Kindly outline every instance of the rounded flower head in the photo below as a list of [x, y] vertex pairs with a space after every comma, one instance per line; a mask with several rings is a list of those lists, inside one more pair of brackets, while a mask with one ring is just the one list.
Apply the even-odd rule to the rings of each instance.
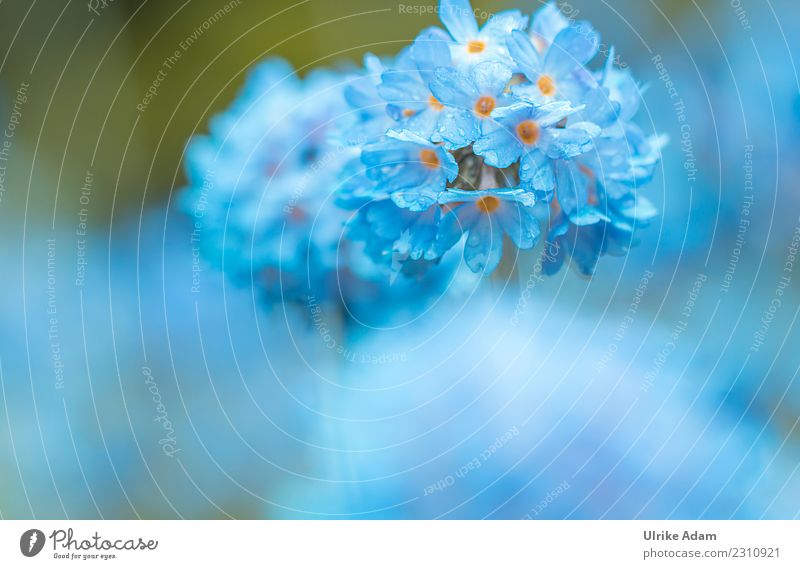
[[[361, 157], [369, 187], [347, 194], [387, 204], [372, 207], [373, 212], [381, 211], [381, 223], [370, 226], [384, 251], [414, 250], [413, 256], [434, 260], [463, 242], [466, 265], [476, 272], [491, 272], [499, 262], [504, 234], [520, 249], [531, 248], [538, 238], [542, 207], [551, 239], [563, 240], [568, 235], [579, 236], [587, 244], [561, 248], [562, 260], [572, 255], [585, 259], [575, 265], [592, 268], [591, 257], [626, 249], [622, 243], [648, 216], [631, 213], [631, 204], [643, 204], [637, 190], [651, 180], [664, 140], [644, 134], [632, 121], [639, 107], [640, 91], [628, 70], [614, 67], [614, 50], [603, 68], [594, 72], [587, 67], [599, 52], [600, 36], [589, 23], [570, 21], [551, 1], [537, 12], [527, 33], [528, 18], [517, 12], [504, 12], [491, 18], [481, 29], [467, 0], [441, 0], [439, 13], [446, 30], [426, 29], [383, 75], [378, 91], [387, 104], [388, 114], [394, 122], [386, 134], [365, 145]], [[595, 243], [601, 233], [615, 235], [614, 246]], [[381, 240], [391, 233], [391, 242]], [[543, 205], [533, 208], [534, 199]]]
[[[546, 204], [545, 211], [559, 212], [542, 220], [554, 238], [577, 232], [573, 228], [597, 226], [628, 227], [617, 213], [636, 196], [635, 189], [648, 181], [658, 161], [661, 140], [646, 136], [630, 121], [638, 109], [638, 87], [627, 70], [616, 69], [611, 61], [597, 73], [586, 67], [599, 50], [599, 35], [587, 22], [570, 22], [551, 1], [536, 13], [528, 35], [526, 17], [517, 12], [505, 12], [492, 17], [481, 29], [468, 2], [464, 0], [441, 0], [439, 13], [447, 31], [428, 29], [383, 72], [378, 90], [393, 124], [363, 147], [361, 158], [365, 182], [349, 182], [339, 198], [357, 208], [369, 203], [370, 215], [381, 221], [358, 225], [357, 239], [371, 240], [368, 246], [396, 258], [399, 252], [414, 251], [407, 257], [434, 261], [463, 242], [468, 267], [477, 272], [492, 272], [502, 251], [502, 238], [488, 245], [479, 239], [506, 235], [520, 249], [532, 247], [540, 233], [533, 200]], [[580, 235], [597, 235], [595, 229]]]

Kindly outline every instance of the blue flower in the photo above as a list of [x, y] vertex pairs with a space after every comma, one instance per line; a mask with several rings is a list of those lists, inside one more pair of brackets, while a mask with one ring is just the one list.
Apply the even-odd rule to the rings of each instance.
[[475, 273], [491, 273], [500, 262], [503, 251], [503, 236], [507, 235], [518, 249], [529, 249], [535, 246], [540, 235], [539, 225], [533, 211], [534, 199], [531, 193], [520, 190], [481, 190], [475, 191], [449, 190], [439, 198], [441, 203], [452, 207], [441, 219], [437, 237], [437, 244], [440, 250], [448, 250], [461, 240], [463, 234], [467, 236], [464, 248], [464, 259], [468, 267]]
[[556, 208], [548, 235], [549, 248], [547, 254], [543, 255], [542, 267], [545, 274], [552, 275], [558, 272], [565, 261], [569, 260], [576, 271], [583, 276], [593, 276], [599, 260], [605, 254], [620, 256], [626, 254], [635, 243], [635, 230], [647, 225], [656, 214], [656, 210], [649, 201], [640, 196], [632, 195], [622, 200], [607, 202], [603, 214], [598, 214], [596, 222], [585, 224], [574, 223], [571, 219]]
[[600, 128], [589, 122], [579, 122], [561, 127], [562, 121], [581, 109], [570, 106], [569, 102], [557, 101], [540, 105], [527, 101], [520, 101], [509, 106], [496, 109], [492, 114], [493, 121], [484, 127], [482, 135], [473, 146], [475, 153], [482, 156], [487, 164], [499, 168], [505, 168], [520, 159], [520, 178], [524, 181], [530, 181], [541, 168], [548, 165], [547, 159], [570, 158], [586, 152], [592, 148], [594, 139], [600, 132]]
[[453, 62], [459, 67], [468, 67], [484, 61], [491, 60], [505, 62], [509, 60], [505, 39], [512, 30], [524, 29], [527, 25], [529, 18], [516, 10], [504, 11], [492, 16], [480, 30], [474, 12], [468, 0], [440, 0], [439, 11], [441, 20], [454, 42], [451, 48]]
[[386, 112], [386, 101], [379, 95], [378, 88], [382, 74], [387, 66], [375, 55], [367, 54], [364, 58], [364, 68], [357, 73], [349, 77], [343, 90], [344, 98], [351, 111], [337, 121], [332, 138], [337, 142], [344, 145], [356, 145], [363, 144], [367, 140], [383, 135], [390, 126], [392, 122]]
[[598, 33], [587, 22], [582, 22], [577, 25], [563, 28], [543, 53], [539, 52], [528, 35], [521, 31], [513, 31], [508, 40], [508, 49], [517, 69], [530, 81], [530, 85], [516, 89], [516, 93], [527, 95], [534, 99], [560, 98], [577, 103], [585, 92], [596, 85], [595, 77], [584, 67], [597, 53], [600, 45]]
[[543, 54], [553, 42], [555, 38], [562, 30], [570, 25], [570, 21], [559, 9], [555, 1], [552, 0], [543, 6], [534, 14], [530, 29], [530, 34], [538, 51]]
[[340, 73], [316, 70], [301, 82], [287, 63], [271, 59], [257, 67], [230, 108], [211, 120], [210, 135], [195, 137], [188, 146], [186, 164], [190, 185], [181, 200], [201, 225], [201, 246], [206, 255], [215, 259], [232, 279], [257, 286], [265, 298], [273, 301], [300, 300], [312, 295], [322, 300], [337, 295], [338, 246], [348, 212], [335, 205], [331, 195], [338, 184], [337, 176], [357, 150], [330, 143], [341, 117], [347, 116], [346, 88], [352, 85]]
[[362, 153], [361, 160], [367, 168], [367, 176], [387, 192], [398, 206], [417, 212], [424, 211], [437, 202], [439, 194], [444, 191], [448, 182], [452, 182], [458, 174], [458, 166], [453, 156], [442, 147], [434, 144], [408, 131], [396, 131], [390, 130], [386, 139], [366, 146]]
[[351, 232], [351, 237], [365, 242], [368, 254], [377, 263], [386, 265], [399, 258], [415, 260], [436, 260], [445, 252], [438, 249], [436, 244], [437, 230], [442, 213], [439, 205], [433, 205], [424, 212], [414, 213], [398, 206], [392, 200], [384, 199], [368, 203], [358, 210], [356, 217], [348, 224]]
[[615, 66], [616, 52], [612, 46], [602, 71], [599, 74], [600, 78], [599, 82], [607, 94], [607, 100], [614, 103], [618, 109], [618, 116], [621, 121], [628, 122], [632, 120], [639, 110], [640, 106], [642, 89], [637, 83], [628, 69], [621, 69]]
[[434, 28], [426, 31], [419, 35], [413, 45], [401, 54], [395, 66], [382, 74], [378, 91], [383, 100], [388, 102], [387, 111], [392, 118], [399, 123], [398, 127], [434, 141], [441, 141], [438, 137], [439, 126], [444, 106], [433, 94], [429, 86], [437, 68], [450, 66], [451, 60], [445, 32]]
[[495, 109], [505, 104], [508, 98], [504, 91], [512, 77], [512, 70], [501, 62], [482, 62], [465, 72], [450, 68], [441, 67], [437, 70], [436, 77], [431, 83], [430, 88], [438, 100], [445, 104], [447, 108], [440, 123], [438, 134], [450, 149], [464, 148], [473, 142], [482, 134], [482, 127]]

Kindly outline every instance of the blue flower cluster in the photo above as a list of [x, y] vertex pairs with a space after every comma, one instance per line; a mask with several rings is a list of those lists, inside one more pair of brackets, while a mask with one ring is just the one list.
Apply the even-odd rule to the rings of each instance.
[[465, 263], [475, 273], [491, 273], [501, 261], [505, 242], [521, 250], [535, 248], [546, 226], [548, 246], [542, 269], [554, 274], [568, 258], [581, 273], [591, 275], [601, 254], [625, 253], [632, 243], [635, 230], [655, 215], [654, 207], [637, 192], [652, 176], [660, 154], [661, 138], [647, 135], [632, 122], [641, 102], [639, 88], [627, 70], [615, 67], [613, 51], [602, 69], [591, 71], [585, 66], [599, 54], [599, 34], [586, 22], [571, 22], [550, 2], [531, 19], [516, 10], [497, 13], [480, 28], [468, 0], [441, 0], [439, 8], [444, 27], [424, 30], [411, 45], [389, 61], [368, 54], [362, 69], [351, 71], [316, 71], [301, 80], [286, 62], [270, 60], [255, 68], [233, 106], [212, 120], [209, 135], [194, 137], [187, 150], [187, 170], [190, 186], [183, 199], [195, 222], [193, 238], [222, 263], [224, 270], [254, 284], [273, 300], [332, 299], [364, 298], [365, 292], [401, 277], [418, 298], [420, 279], [449, 283], [462, 249]]
[[234, 105], [211, 121], [209, 135], [194, 137], [187, 149], [186, 164], [190, 187], [184, 196], [185, 208], [194, 218], [193, 238], [210, 258], [218, 259], [226, 273], [237, 278], [248, 279], [269, 298], [290, 300], [319, 295], [336, 280], [337, 246], [347, 214], [332, 202], [330, 188], [337, 184], [336, 173], [346, 159], [347, 149], [332, 147], [329, 141], [332, 126], [338, 116], [346, 110], [339, 73], [318, 70], [301, 81], [288, 63], [281, 60], [268, 60], [253, 70]]
[[480, 28], [468, 0], [440, 0], [439, 11], [444, 28], [427, 28], [391, 63], [368, 56], [361, 81], [345, 89], [354, 119], [343, 130], [345, 137], [361, 136], [360, 153], [345, 169], [338, 202], [356, 211], [351, 238], [368, 240], [373, 260], [381, 262], [400, 253], [410, 261], [437, 262], [447, 252], [462, 242], [466, 265], [474, 272], [491, 273], [503, 257], [504, 241], [520, 249], [532, 249], [541, 237], [540, 223], [547, 223], [548, 252], [542, 264], [546, 273], [555, 273], [568, 258], [582, 274], [592, 274], [601, 255], [625, 253], [633, 242], [635, 229], [647, 223], [657, 212], [638, 190], [652, 179], [664, 139], [646, 135], [633, 121], [640, 104], [640, 89], [627, 69], [616, 67], [613, 49], [602, 68], [593, 72], [586, 66], [598, 56], [600, 36], [588, 22], [571, 22], [551, 1], [530, 18], [517, 10], [495, 14]]

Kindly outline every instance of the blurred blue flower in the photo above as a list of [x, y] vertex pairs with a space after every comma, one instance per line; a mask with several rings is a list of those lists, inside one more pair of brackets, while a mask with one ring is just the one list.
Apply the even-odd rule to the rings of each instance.
[[229, 276], [257, 282], [269, 298], [297, 298], [305, 295], [310, 286], [325, 281], [319, 277], [335, 269], [335, 248], [345, 216], [330, 205], [331, 185], [337, 183], [333, 168], [347, 157], [347, 149], [328, 145], [328, 135], [334, 120], [347, 109], [342, 94], [343, 82], [338, 74], [325, 71], [316, 72], [301, 82], [285, 62], [271, 59], [255, 69], [232, 107], [212, 120], [209, 135], [195, 137], [188, 146], [186, 163], [190, 186], [183, 198], [186, 209], [202, 227], [198, 237], [209, 255], [215, 257]]
[[[670, 323], [643, 317], [630, 320], [626, 342], [613, 340], [625, 311], [610, 319], [607, 313], [575, 312], [571, 294], [565, 306], [532, 296], [525, 315], [510, 321], [520, 308], [514, 295], [500, 299], [477, 292], [463, 312], [461, 303], [442, 303], [427, 320], [391, 333], [369, 335], [359, 342], [359, 350], [369, 353], [409, 350], [413, 359], [386, 362], [379, 368], [352, 365], [347, 371], [347, 389], [324, 389], [330, 414], [317, 420], [315, 440], [333, 441], [334, 450], [316, 453], [309, 470], [317, 479], [296, 479], [283, 490], [294, 503], [317, 517], [377, 518], [526, 519], [700, 519], [796, 517], [800, 482], [795, 475], [796, 449], [754, 413], [723, 406], [704, 385], [708, 364], [691, 356], [697, 345], [688, 339], [665, 361], [658, 381], [643, 386], [643, 379], [671, 334]], [[704, 327], [696, 327], [693, 339], [699, 340]]]

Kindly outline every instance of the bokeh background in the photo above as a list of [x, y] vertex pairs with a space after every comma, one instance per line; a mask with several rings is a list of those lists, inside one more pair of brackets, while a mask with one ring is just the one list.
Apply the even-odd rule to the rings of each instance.
[[[4, 277], [0, 322], [0, 511], [3, 518], [201, 518], [374, 517], [397, 518], [794, 518], [800, 514], [800, 335], [798, 331], [800, 211], [800, 94], [797, 65], [800, 26], [793, 1], [581, 0], [560, 3], [564, 11], [592, 22], [646, 87], [642, 127], [670, 135], [659, 176], [647, 192], [662, 213], [629, 257], [604, 259], [590, 281], [567, 270], [543, 281], [531, 278], [533, 255], [504, 277], [454, 294], [403, 326], [352, 331], [332, 325], [338, 354], [301, 309], [289, 305], [265, 306], [254, 291], [205, 266], [199, 293], [192, 290], [191, 224], [175, 205], [184, 183], [183, 154], [186, 142], [231, 102], [251, 66], [267, 56], [285, 56], [302, 76], [315, 68], [356, 66], [365, 53], [395, 54], [437, 16], [412, 14], [400, 4], [383, 0], [104, 2], [36, 1], [0, 3], [0, 144], [0, 252]], [[514, 6], [533, 13], [539, 1], [474, 2], [489, 13]], [[145, 108], [138, 109], [167, 57], [180, 52]], [[227, 5], [224, 17], [202, 24]]]

